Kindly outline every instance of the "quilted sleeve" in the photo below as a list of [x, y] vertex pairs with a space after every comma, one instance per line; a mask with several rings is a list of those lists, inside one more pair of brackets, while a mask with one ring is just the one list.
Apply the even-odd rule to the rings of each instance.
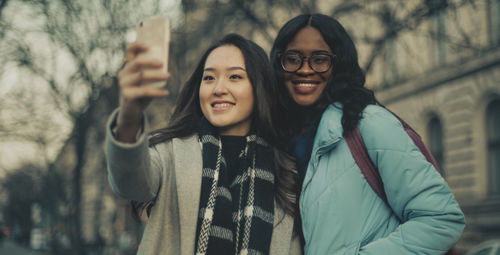
[[465, 226], [465, 218], [450, 188], [433, 166], [429, 163], [404, 130], [400, 122], [391, 114], [383, 109], [367, 115], [360, 123], [360, 129], [369, 154], [373, 162], [379, 169], [390, 206], [402, 223], [397, 229], [386, 237], [379, 239], [360, 248], [359, 254], [444, 254], [459, 238]]

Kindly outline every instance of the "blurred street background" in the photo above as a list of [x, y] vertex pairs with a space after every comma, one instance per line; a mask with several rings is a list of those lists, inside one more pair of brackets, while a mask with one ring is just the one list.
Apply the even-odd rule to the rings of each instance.
[[180, 88], [190, 74], [206, 47], [229, 32], [235, 32], [254, 40], [268, 52], [279, 29], [287, 20], [299, 14], [320, 12], [336, 18], [345, 26], [357, 45], [360, 63], [367, 75], [367, 86], [373, 89], [379, 101], [402, 117], [419, 132], [433, 153], [467, 217], [467, 228], [455, 248], [459, 254], [464, 254], [486, 241], [500, 238], [500, 0], [164, 0], [0, 0], [0, 254], [24, 254], [127, 255], [136, 253], [146, 219], [136, 220], [132, 218], [129, 203], [113, 194], [108, 185], [103, 147], [106, 117], [118, 106], [116, 73], [121, 69], [125, 46], [135, 40], [135, 28], [140, 21], [152, 16], [168, 16], [172, 22], [169, 68], [172, 77], [167, 84], [171, 94], [167, 99], [154, 101], [147, 113], [152, 122], [152, 129], [165, 126]]

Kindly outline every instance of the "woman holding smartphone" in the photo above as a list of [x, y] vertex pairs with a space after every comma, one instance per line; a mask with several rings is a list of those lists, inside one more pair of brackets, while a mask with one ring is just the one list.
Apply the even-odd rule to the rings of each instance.
[[[278, 80], [278, 93], [274, 95], [280, 101], [283, 108], [280, 122], [291, 138], [291, 150], [297, 159], [303, 181], [300, 199], [300, 210], [305, 241], [305, 254], [315, 255], [334, 254], [444, 254], [459, 238], [465, 225], [464, 217], [452, 192], [444, 180], [411, 140], [396, 117], [378, 104], [372, 91], [364, 87], [365, 77], [358, 63], [356, 48], [350, 37], [340, 23], [331, 17], [319, 14], [297, 16], [286, 23], [279, 32], [271, 51], [271, 61]], [[353, 129], [359, 127], [371, 161], [378, 167], [387, 197], [388, 205], [374, 192], [354, 160], [345, 139], [345, 134]]]
[[168, 81], [168, 75], [140, 69], [145, 67], [161, 68], [161, 62], [153, 59], [132, 57], [147, 50], [147, 45], [133, 44], [127, 48], [127, 55], [132, 58], [118, 74], [121, 100], [119, 109], [112, 114], [108, 123], [106, 147], [109, 179], [112, 188], [119, 196], [151, 206], [149, 216], [138, 254], [301, 254], [299, 237], [293, 230], [296, 203], [297, 174], [289, 157], [274, 146], [276, 141], [275, 128], [272, 123], [276, 107], [271, 99], [274, 77], [265, 52], [256, 44], [232, 33], [216, 43], [205, 52], [195, 70], [182, 89], [174, 112], [167, 127], [147, 134], [147, 120], [143, 112], [152, 98], [164, 97], [167, 93], [165, 89], [149, 86], [141, 86], [141, 82]]

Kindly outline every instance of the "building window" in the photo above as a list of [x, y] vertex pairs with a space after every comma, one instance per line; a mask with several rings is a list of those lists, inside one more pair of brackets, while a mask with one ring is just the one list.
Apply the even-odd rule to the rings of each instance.
[[384, 58], [385, 58], [385, 70], [383, 74], [383, 78], [386, 85], [386, 86], [391, 85], [397, 81], [399, 77], [398, 74], [397, 48], [396, 41], [395, 39], [389, 39], [386, 46], [386, 50]]
[[429, 13], [432, 17], [431, 21], [432, 25], [431, 30], [431, 36], [435, 42], [435, 50], [431, 54], [435, 64], [438, 65], [445, 63], [446, 59], [446, 45], [447, 40], [446, 31], [446, 9], [448, 6], [448, 0], [426, 0], [424, 1], [429, 11]]
[[487, 19], [489, 31], [488, 36], [489, 34], [489, 40], [492, 46], [496, 46], [500, 44], [500, 0], [488, 0], [487, 8], [488, 21]]
[[434, 157], [438, 166], [440, 169], [444, 178], [445, 176], [445, 172], [443, 166], [444, 156], [443, 133], [443, 128], [440, 118], [435, 115], [430, 118], [427, 129], [429, 139], [428, 143], [429, 149]]
[[442, 11], [438, 13], [437, 13], [435, 17], [435, 21], [436, 45], [436, 56], [436, 60], [438, 64], [442, 64], [445, 63], [446, 59], [446, 26], [445, 13], [446, 12]]
[[500, 99], [496, 99], [490, 103], [487, 107], [486, 112], [486, 120], [487, 142], [488, 149], [487, 151], [488, 155], [489, 189], [489, 195], [500, 195]]

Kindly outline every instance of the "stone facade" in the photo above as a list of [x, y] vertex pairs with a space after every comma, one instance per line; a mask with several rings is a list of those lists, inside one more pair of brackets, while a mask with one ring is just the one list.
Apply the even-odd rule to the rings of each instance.
[[500, 237], [500, 197], [488, 193], [488, 180], [490, 176], [488, 168], [488, 154], [486, 142], [486, 107], [495, 100], [500, 100], [500, 49], [495, 49], [487, 54], [462, 62], [463, 69], [457, 70], [437, 69], [432, 72], [424, 74], [415, 81], [399, 84], [389, 89], [377, 91], [379, 100], [406, 120], [420, 133], [427, 144], [431, 143], [427, 126], [432, 115], [438, 117], [442, 122], [444, 151], [442, 166], [448, 183], [454, 192], [467, 216], [467, 228], [460, 242], [457, 246], [461, 249], [467, 249], [471, 246], [488, 239]]
[[[496, 119], [497, 123], [490, 124], [499, 131], [500, 111], [487, 113], [487, 109], [500, 101], [500, 57], [499, 38], [500, 24], [499, 20], [500, 1], [476, 1], [476, 6], [464, 5], [451, 14], [445, 11], [443, 17], [444, 31], [448, 31], [445, 37], [452, 37], [456, 31], [447, 27], [461, 26], [462, 32], [470, 34], [462, 38], [472, 38], [474, 47], [467, 47], [461, 52], [448, 42], [420, 38], [415, 30], [405, 53], [418, 51], [411, 47], [417, 47], [423, 56], [445, 56], [419, 61], [409, 60], [410, 56], [397, 51], [390, 51], [393, 55], [379, 58], [374, 66], [375, 71], [369, 75], [370, 85], [375, 91], [377, 97], [382, 103], [402, 117], [419, 132], [428, 146], [436, 143], [436, 139], [441, 139], [442, 149], [441, 165], [446, 180], [458, 199], [467, 219], [467, 226], [463, 235], [456, 247], [459, 251], [463, 252], [486, 240], [500, 238], [500, 196], [498, 192], [500, 169], [497, 149], [498, 131], [487, 130], [487, 123]], [[442, 130], [441, 137], [433, 136], [430, 126], [431, 120], [437, 120]], [[396, 69], [399, 74], [396, 79], [387, 79]], [[461, 15], [467, 22], [458, 23], [455, 15]], [[432, 17], [427, 24], [431, 30], [434, 21]], [[420, 71], [406, 70], [417, 65]]]

